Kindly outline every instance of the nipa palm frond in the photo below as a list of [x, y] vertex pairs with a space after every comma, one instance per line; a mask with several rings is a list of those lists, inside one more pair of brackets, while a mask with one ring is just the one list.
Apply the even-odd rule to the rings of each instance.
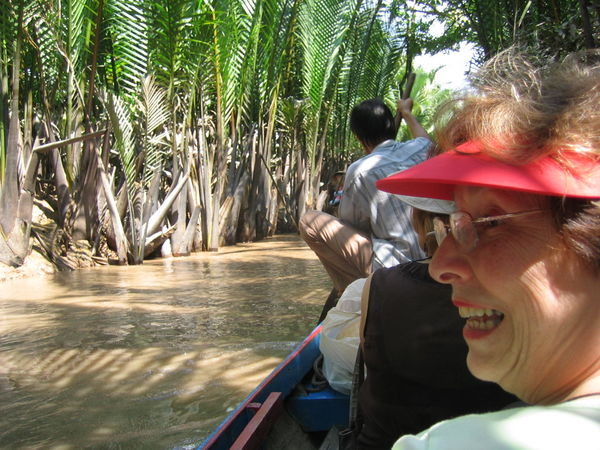
[[142, 112], [144, 127], [142, 141], [142, 145], [144, 153], [143, 184], [146, 189], [149, 186], [156, 170], [160, 170], [162, 166], [162, 149], [168, 150], [169, 144], [165, 139], [167, 135], [166, 130], [167, 124], [170, 118], [169, 110], [167, 106], [167, 94], [165, 90], [158, 86], [153, 76], [149, 76], [144, 79], [142, 86], [142, 100], [139, 106]]
[[[134, 134], [130, 112], [124, 101], [113, 93], [108, 93], [108, 101], [106, 105], [110, 118], [118, 154], [127, 183], [128, 191], [133, 190], [137, 180], [135, 161], [136, 154], [135, 149]], [[135, 197], [131, 194], [130, 199]]]
[[217, 21], [219, 29], [216, 35], [220, 41], [215, 43], [219, 48], [217, 56], [219, 58], [218, 67], [220, 67], [223, 92], [223, 116], [226, 123], [233, 110], [239, 103], [242, 96], [241, 85], [242, 77], [248, 77], [254, 70], [253, 66], [256, 43], [256, 33], [253, 33], [254, 13], [254, 2], [241, 3], [237, 1], [230, 1], [228, 11], [220, 13]]
[[[60, 37], [60, 33], [56, 26], [60, 21], [57, 11], [42, 2], [38, 0], [30, 3], [30, 18], [28, 23], [28, 27], [35, 49], [38, 54], [40, 65], [38, 69], [40, 71], [39, 78], [45, 82], [45, 90], [47, 94], [61, 97], [65, 93], [56, 87], [64, 67], [63, 60], [63, 56], [59, 56], [59, 50], [62, 46], [62, 42]], [[61, 104], [63, 101], [62, 97], [58, 102], [53, 98], [48, 98], [49, 104]], [[53, 111], [56, 113], [61, 114], [57, 111]]]
[[114, 65], [108, 65], [107, 70], [109, 78], [112, 78], [113, 84], [119, 86], [125, 97], [132, 101], [138, 96], [141, 81], [148, 71], [149, 50], [148, 43], [148, 12], [145, 0], [110, 0], [107, 6], [107, 30], [112, 41], [112, 58]]

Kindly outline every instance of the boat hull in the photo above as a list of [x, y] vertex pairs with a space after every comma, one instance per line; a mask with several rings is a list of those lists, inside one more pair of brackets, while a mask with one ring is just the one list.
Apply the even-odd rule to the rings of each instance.
[[[293, 439], [298, 444], [297, 448], [318, 448], [318, 443], [333, 426], [343, 426], [348, 422], [349, 397], [328, 387], [314, 391], [307, 377], [313, 369], [314, 362], [320, 355], [319, 345], [321, 326], [318, 326], [283, 360], [217, 428], [197, 449], [216, 450], [238, 448], [277, 448], [282, 439]], [[302, 433], [307, 446], [300, 446], [298, 433]]]

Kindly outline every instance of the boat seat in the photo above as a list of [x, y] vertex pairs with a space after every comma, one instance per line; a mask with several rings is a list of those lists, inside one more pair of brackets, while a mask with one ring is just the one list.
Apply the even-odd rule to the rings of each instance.
[[247, 409], [255, 410], [255, 414], [229, 449], [233, 450], [250, 450], [260, 448], [266, 437], [283, 410], [283, 396], [281, 392], [271, 392], [263, 403], [251, 403], [247, 405]]
[[[349, 418], [349, 396], [334, 390], [328, 386], [323, 389], [315, 392], [303, 390], [296, 390], [286, 401], [286, 409], [299, 424], [305, 432], [327, 431], [336, 425], [347, 426]], [[315, 414], [316, 410], [320, 414]]]

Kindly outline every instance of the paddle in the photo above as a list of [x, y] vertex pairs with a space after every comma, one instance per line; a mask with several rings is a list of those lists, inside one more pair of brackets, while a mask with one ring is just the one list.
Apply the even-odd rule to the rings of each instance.
[[337, 303], [339, 296], [336, 289], [335, 290], [335, 286], [330, 293], [324, 305], [319, 318], [317, 324], [321, 323], [325, 318], [329, 310], [334, 307]]
[[[416, 74], [414, 72], [410, 72], [407, 77], [404, 91], [400, 86], [401, 99], [405, 100], [409, 98], [416, 78]], [[402, 116], [399, 110], [396, 113], [395, 119], [396, 133], [399, 131], [402, 119]]]

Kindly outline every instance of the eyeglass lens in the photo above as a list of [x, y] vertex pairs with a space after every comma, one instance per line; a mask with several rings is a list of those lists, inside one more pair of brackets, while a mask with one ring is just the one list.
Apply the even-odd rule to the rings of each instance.
[[433, 221], [434, 227], [434, 231], [437, 242], [440, 246], [443, 241], [451, 231], [454, 238], [465, 251], [470, 251], [474, 249], [479, 239], [476, 224], [502, 220], [539, 213], [547, 210], [543, 209], [536, 209], [534, 210], [522, 211], [500, 215], [484, 217], [473, 220], [468, 213], [460, 211], [450, 214], [448, 221], [449, 225], [440, 217], [434, 217]]
[[464, 212], [458, 212], [450, 215], [450, 227], [454, 237], [461, 246], [467, 251], [471, 250], [476, 246], [478, 239], [477, 231], [469, 214]]
[[447, 236], [449, 230], [449, 226], [445, 223], [443, 219], [439, 217], [434, 217], [433, 221], [435, 238], [439, 246]]
[[457, 212], [450, 215], [449, 219], [450, 225], [446, 224], [443, 219], [439, 217], [435, 217], [433, 221], [434, 227], [434, 231], [437, 242], [439, 246], [447, 236], [449, 232], [452, 232], [454, 239], [466, 250], [471, 250], [476, 246], [478, 239], [477, 232], [469, 214], [464, 212]]

